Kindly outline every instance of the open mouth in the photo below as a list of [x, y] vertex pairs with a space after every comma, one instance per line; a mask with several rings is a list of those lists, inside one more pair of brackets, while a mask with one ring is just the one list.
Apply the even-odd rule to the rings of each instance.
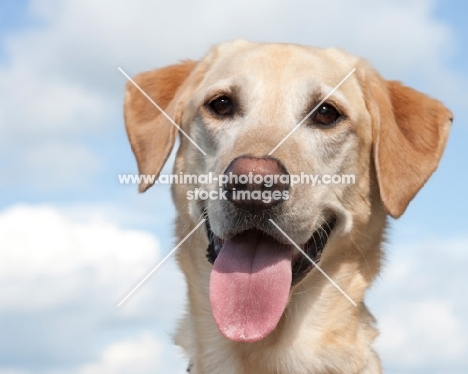
[[[284, 244], [259, 230], [253, 229], [242, 232], [228, 240], [223, 240], [214, 235], [207, 220], [207, 225], [209, 240], [207, 255], [208, 260], [213, 266], [210, 277], [210, 299], [213, 316], [220, 332], [226, 337], [235, 341], [254, 342], [262, 339], [275, 329], [286, 307], [289, 297], [291, 287], [301, 281], [315, 266], [310, 261], [292, 245]], [[300, 247], [315, 263], [319, 262], [328, 238], [335, 224], [335, 218], [331, 218], [313, 232], [309, 240]]]
[[[324, 248], [331, 232], [334, 227], [336, 220], [335, 218], [330, 218], [315, 231], [306, 243], [298, 246], [316, 263], [319, 262]], [[293, 256], [292, 265], [292, 279], [291, 286], [293, 286], [300, 282], [315, 266], [301, 253], [298, 250]], [[224, 245], [225, 241], [212, 233], [208, 218], [206, 224], [208, 234], [209, 244], [206, 256], [208, 260], [213, 265]], [[265, 235], [261, 231], [253, 230], [247, 230], [242, 233], [237, 235], [236, 238], [242, 240], [241, 237], [255, 239], [259, 235]], [[289, 245], [277, 243], [278, 246], [281, 246], [288, 250]]]

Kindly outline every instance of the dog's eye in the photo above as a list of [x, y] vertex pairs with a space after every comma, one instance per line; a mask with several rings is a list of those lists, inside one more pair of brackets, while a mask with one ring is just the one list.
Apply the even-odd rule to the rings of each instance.
[[209, 106], [213, 112], [217, 115], [222, 116], [231, 116], [234, 112], [234, 106], [232, 102], [228, 97], [224, 96], [217, 98], [210, 102]]
[[340, 117], [341, 115], [335, 108], [329, 104], [322, 104], [314, 113], [312, 117], [313, 121], [317, 124], [322, 127], [329, 127], [333, 126]]

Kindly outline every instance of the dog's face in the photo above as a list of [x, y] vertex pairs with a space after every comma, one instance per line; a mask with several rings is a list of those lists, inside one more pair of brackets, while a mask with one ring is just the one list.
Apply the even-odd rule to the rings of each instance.
[[[173, 187], [174, 199], [179, 213], [192, 227], [206, 216], [209, 231], [208, 256], [214, 267], [205, 259], [201, 269], [209, 269], [209, 297], [214, 318], [221, 333], [234, 341], [259, 341], [275, 329], [292, 295], [291, 289], [311, 281], [317, 274], [314, 264], [293, 248], [298, 246], [316, 263], [333, 274], [339, 274], [342, 262], [355, 262], [357, 273], [363, 260], [361, 254], [348, 254], [349, 242], [362, 241], [374, 251], [364, 259], [369, 272], [363, 281], [347, 291], [360, 302], [364, 290], [378, 271], [380, 254], [376, 247], [381, 240], [386, 213], [399, 218], [407, 205], [437, 166], [447, 137], [451, 114], [442, 104], [396, 82], [387, 82], [360, 60], [336, 49], [326, 50], [290, 45], [257, 44], [237, 41], [216, 47], [200, 62], [188, 62], [140, 75], [135, 81], [180, 125], [183, 130], [207, 155], [202, 154], [186, 137], [182, 137], [175, 168], [176, 174], [227, 176], [231, 178], [220, 185], [219, 180], [193, 185], [178, 184]], [[177, 129], [130, 84], [126, 100], [126, 126], [142, 174], [158, 174], [174, 145]], [[188, 200], [187, 196], [195, 187], [226, 199]], [[249, 174], [262, 176], [262, 181], [239, 181], [234, 177]], [[299, 183], [291, 177], [309, 175], [309, 183]], [[355, 67], [357, 69], [330, 96], [325, 98]], [[237, 197], [239, 191], [248, 191], [250, 196]], [[205, 258], [204, 247], [197, 257]], [[150, 186], [142, 184], [141, 191]]]
[[[355, 175], [369, 169], [369, 159], [365, 159], [370, 152], [372, 137], [370, 119], [361, 88], [356, 77], [351, 77], [271, 154], [270, 153], [288, 134], [354, 67], [356, 60], [340, 61], [343, 54], [335, 50], [323, 51], [295, 46], [242, 44], [223, 53], [206, 73], [186, 104], [193, 118], [190, 122], [190, 135], [207, 152], [207, 156], [192, 154], [197, 160], [186, 172], [222, 175], [234, 169], [240, 174], [264, 172], [271, 175], [276, 173], [294, 175]], [[272, 218], [298, 244], [305, 244], [322, 225], [340, 216], [338, 221], [349, 228], [352, 218], [350, 202], [358, 197], [348, 195], [356, 191], [343, 184], [299, 184], [285, 186], [289, 198], [275, 205], [248, 209], [229, 200], [207, 200], [205, 204], [213, 233], [220, 238], [228, 239], [245, 230], [258, 229], [284, 243], [291, 244], [267, 219]], [[218, 183], [201, 186], [208, 191], [218, 188]], [[190, 202], [195, 206], [191, 209], [198, 216], [197, 202]], [[264, 161], [266, 157], [271, 158], [269, 163]]]

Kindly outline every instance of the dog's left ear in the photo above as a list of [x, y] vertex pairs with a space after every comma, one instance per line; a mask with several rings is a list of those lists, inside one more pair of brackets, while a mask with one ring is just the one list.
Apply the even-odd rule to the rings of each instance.
[[387, 213], [396, 218], [401, 216], [412, 199], [436, 169], [442, 155], [448, 136], [449, 129], [453, 119], [453, 115], [442, 103], [396, 81], [386, 81], [375, 72], [372, 77], [365, 82], [374, 100], [369, 107], [373, 120], [373, 152], [381, 198]]
[[[140, 176], [152, 176], [153, 178], [146, 179], [142, 178], [138, 191], [143, 192], [152, 186], [170, 154], [175, 142], [178, 130], [161, 112], [132, 82], [127, 82], [124, 106], [125, 124], [132, 149], [137, 161]], [[179, 119], [177, 106], [179, 95], [184, 89], [184, 84], [197, 63], [189, 60], [178, 64], [142, 73], [133, 78], [134, 82], [163, 110], [177, 123]]]

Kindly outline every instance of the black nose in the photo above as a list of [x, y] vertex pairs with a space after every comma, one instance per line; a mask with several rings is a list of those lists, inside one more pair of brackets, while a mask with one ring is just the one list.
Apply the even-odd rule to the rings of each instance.
[[224, 185], [224, 189], [227, 190], [226, 196], [236, 206], [241, 209], [253, 212], [260, 211], [273, 207], [288, 198], [289, 179], [289, 175], [284, 166], [277, 160], [273, 158], [259, 158], [242, 156], [233, 160], [224, 172], [229, 181]]

